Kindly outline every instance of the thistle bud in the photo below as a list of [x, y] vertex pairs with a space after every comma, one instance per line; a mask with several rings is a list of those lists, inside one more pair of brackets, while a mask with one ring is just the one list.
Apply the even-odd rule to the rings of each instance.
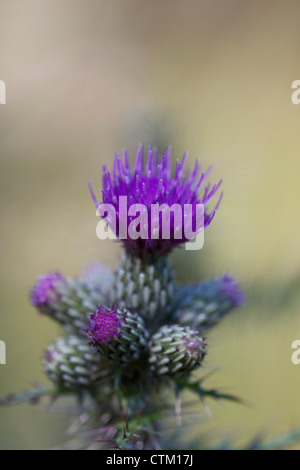
[[157, 375], [164, 376], [162, 375], [173, 377], [185, 375], [200, 366], [205, 354], [204, 350], [206, 345], [203, 339], [198, 332], [188, 327], [184, 327], [177, 325], [173, 325], [169, 326], [165, 325], [159, 329], [157, 333], [152, 337], [149, 345], [150, 355], [149, 361], [151, 370]]
[[73, 332], [78, 334], [80, 330], [86, 328], [89, 317], [99, 303], [106, 301], [106, 290], [103, 290], [99, 277], [97, 283], [94, 279], [86, 278], [79, 279], [69, 278], [65, 278], [61, 273], [54, 273], [40, 276], [37, 282], [31, 292], [31, 301], [41, 314], [46, 314], [68, 328], [71, 333]]
[[123, 256], [116, 272], [113, 291], [115, 292], [114, 300], [120, 308], [126, 308], [138, 312], [145, 321], [147, 325], [151, 323], [154, 317], [163, 320], [170, 311], [174, 297], [175, 283], [173, 270], [170, 261], [165, 257], [160, 258], [151, 264], [143, 263], [141, 259], [135, 258], [128, 254]]
[[86, 388], [90, 388], [98, 382], [103, 376], [107, 376], [109, 373], [105, 367], [99, 355], [92, 350], [85, 340], [81, 337], [71, 335], [67, 337], [62, 337], [51, 343], [45, 352], [42, 362], [44, 370], [50, 379], [60, 388], [67, 390], [74, 391]]
[[125, 365], [138, 359], [146, 348], [147, 344], [148, 333], [144, 325], [142, 318], [138, 315], [126, 310], [120, 310], [115, 307], [108, 309], [100, 305], [95, 313], [90, 316], [90, 321], [87, 332], [91, 343], [90, 344], [97, 348], [102, 355], [120, 366]]
[[51, 310], [51, 306], [58, 301], [60, 296], [59, 292], [63, 287], [66, 282], [65, 276], [58, 272], [38, 276], [38, 280], [32, 289], [31, 294], [31, 301], [32, 305], [39, 309], [43, 313], [47, 313]]
[[222, 277], [224, 278], [207, 281], [201, 283], [185, 286], [178, 290], [176, 297], [176, 311], [173, 318], [181, 325], [188, 325], [193, 328], [205, 331], [211, 328], [223, 318], [228, 313], [234, 308], [242, 305], [244, 301], [244, 296], [235, 280], [228, 276]]

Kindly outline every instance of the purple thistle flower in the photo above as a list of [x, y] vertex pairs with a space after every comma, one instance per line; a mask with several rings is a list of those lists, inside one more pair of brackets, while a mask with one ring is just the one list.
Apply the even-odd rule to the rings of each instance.
[[46, 309], [51, 303], [55, 297], [58, 284], [63, 283], [65, 280], [64, 276], [58, 272], [54, 272], [56, 273], [51, 273], [43, 275], [38, 276], [38, 282], [34, 286], [31, 292], [31, 301], [32, 305], [36, 307], [42, 311]]
[[96, 347], [104, 343], [106, 346], [112, 342], [115, 338], [120, 337], [121, 333], [120, 331], [120, 327], [124, 319], [119, 316], [116, 305], [112, 309], [108, 309], [100, 305], [99, 305], [95, 313], [90, 316], [91, 321], [89, 323], [88, 329], [86, 330], [92, 345]]
[[[205, 183], [211, 171], [212, 167], [200, 174], [200, 167], [197, 159], [193, 170], [188, 170], [184, 176], [187, 153], [183, 155], [182, 161], [176, 160], [175, 176], [172, 178], [172, 163], [170, 146], [162, 157], [158, 157], [157, 149], [149, 147], [147, 162], [144, 164], [144, 151], [141, 145], [138, 150], [135, 166], [131, 171], [128, 153], [125, 149], [123, 161], [120, 153], [115, 155], [112, 173], [103, 165], [103, 184], [102, 195], [103, 203], [113, 206], [116, 216], [115, 228], [109, 221], [109, 224], [116, 234], [124, 243], [126, 249], [138, 256], [167, 254], [176, 246], [187, 241], [192, 238], [210, 224], [221, 201], [222, 193], [213, 211], [207, 212], [207, 205], [219, 189], [222, 180], [217, 184]], [[141, 204], [147, 208], [147, 214], [140, 224], [140, 237], [133, 239], [128, 236], [127, 229], [137, 215], [128, 215], [128, 210], [134, 204]], [[156, 233], [155, 238], [151, 230], [153, 223], [151, 216], [154, 204], [157, 208], [163, 204], [167, 205], [170, 209], [175, 203], [179, 212], [167, 215], [166, 209], [161, 209], [164, 213], [160, 213], [156, 219]], [[166, 215], [169, 219], [170, 235], [166, 237], [163, 232], [163, 219]], [[119, 197], [127, 196], [127, 206], [125, 214], [126, 221], [122, 212]], [[100, 206], [90, 184], [90, 191], [96, 207]], [[204, 208], [201, 217], [201, 223], [199, 223], [199, 213], [196, 207], [201, 204]], [[185, 205], [189, 205], [189, 217], [184, 217]], [[202, 197], [198, 193], [203, 189]], [[194, 236], [190, 236], [186, 234], [191, 232]], [[124, 234], [124, 225], [126, 229]]]

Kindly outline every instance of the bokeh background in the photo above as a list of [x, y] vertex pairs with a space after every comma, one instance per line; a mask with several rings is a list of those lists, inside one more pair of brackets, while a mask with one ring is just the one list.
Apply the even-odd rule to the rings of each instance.
[[[89, 179], [100, 192], [101, 164], [111, 165], [114, 150], [128, 148], [133, 158], [139, 142], [155, 145], [162, 149], [170, 143], [177, 158], [187, 149], [191, 165], [198, 156], [205, 167], [214, 163], [213, 179], [223, 178], [224, 199], [212, 225], [206, 231], [204, 248], [198, 252], [177, 251], [173, 256], [179, 279], [184, 282], [217, 276], [227, 272], [238, 278], [247, 294], [247, 305], [224, 320], [208, 337], [209, 351], [204, 371], [217, 370], [206, 385], [220, 387], [245, 399], [248, 405], [211, 404], [211, 414], [200, 406], [193, 421], [197, 433], [210, 433], [213, 439], [229, 437], [242, 446], [258, 432], [270, 437], [300, 427], [300, 367], [291, 363], [291, 342], [300, 337], [299, 294], [300, 272], [299, 230], [300, 170], [300, 107], [291, 103], [291, 82], [300, 78], [300, 1], [254, 0], [193, 0], [183, 1], [111, 0], [54, 0], [46, 2], [35, 0], [0, 0], [0, 77], [7, 85], [7, 104], [0, 106], [1, 183], [0, 188], [1, 225], [0, 268], [1, 296], [0, 339], [6, 341], [7, 365], [0, 365], [0, 395], [28, 388], [33, 382], [47, 383], [40, 366], [40, 358], [46, 345], [58, 335], [59, 329], [46, 318], [38, 316], [29, 303], [28, 293], [38, 274], [58, 269], [69, 275], [76, 275], [86, 263], [97, 260], [115, 267], [121, 249], [115, 242], [97, 240], [95, 232], [97, 220], [87, 185]], [[0, 410], [0, 449], [40, 449], [56, 447], [66, 439], [65, 430], [69, 422], [62, 406], [50, 411], [45, 404], [37, 407], [21, 406]]]

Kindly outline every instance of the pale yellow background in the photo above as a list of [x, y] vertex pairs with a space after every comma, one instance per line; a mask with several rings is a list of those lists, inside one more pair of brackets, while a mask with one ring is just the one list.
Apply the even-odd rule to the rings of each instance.
[[[26, 389], [35, 380], [48, 383], [41, 371], [40, 358], [46, 345], [58, 335], [59, 329], [47, 319], [37, 315], [28, 300], [28, 292], [37, 275], [57, 268], [70, 275], [76, 275], [84, 264], [96, 259], [115, 267], [121, 249], [111, 241], [101, 242], [95, 236], [96, 214], [86, 185], [90, 178], [100, 194], [101, 163], [111, 164], [113, 151], [127, 147], [133, 156], [139, 141], [158, 145], [160, 149], [171, 143], [175, 157], [189, 150], [191, 164], [198, 155], [205, 167], [214, 162], [213, 180], [223, 177], [224, 199], [214, 222], [206, 232], [204, 249], [199, 252], [179, 252], [173, 257], [180, 280], [196, 280], [229, 272], [240, 280], [249, 297], [247, 307], [229, 317], [208, 337], [209, 349], [205, 369], [219, 368], [207, 385], [221, 386], [245, 399], [250, 406], [228, 404], [212, 406], [213, 415], [209, 423], [198, 424], [198, 433], [206, 433], [210, 428], [214, 439], [230, 436], [241, 443], [247, 442], [257, 431], [272, 436], [300, 426], [300, 367], [291, 364], [291, 342], [300, 338], [299, 293], [300, 106], [291, 103], [291, 82], [300, 78], [300, 1], [250, 0], [193, 0], [183, 1], [111, 0], [0, 0], [0, 77], [7, 85], [7, 104], [0, 106], [1, 183], [0, 188], [1, 224], [0, 269], [1, 295], [0, 338], [7, 344], [7, 366], [0, 366], [0, 394]], [[61, 444], [68, 421], [59, 411], [44, 413], [45, 407], [31, 408], [26, 405], [0, 411], [0, 448], [48, 448]], [[199, 421], [204, 411], [199, 407]]]

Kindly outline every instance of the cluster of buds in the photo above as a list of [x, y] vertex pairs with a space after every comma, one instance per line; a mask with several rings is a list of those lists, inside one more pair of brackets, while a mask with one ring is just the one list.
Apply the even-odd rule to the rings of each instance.
[[[144, 393], [154, 383], [162, 386], [187, 376], [200, 367], [206, 354], [206, 344], [203, 333], [210, 329], [235, 307], [242, 304], [243, 296], [236, 282], [228, 276], [187, 286], [177, 286], [173, 268], [168, 256], [172, 249], [187, 241], [184, 237], [165, 240], [160, 236], [153, 240], [123, 240], [125, 252], [114, 274], [100, 265], [93, 265], [76, 278], [68, 278], [57, 272], [40, 277], [31, 292], [31, 301], [40, 313], [44, 314], [61, 324], [65, 331], [65, 336], [57, 340], [49, 346], [43, 358], [43, 367], [51, 381], [61, 389], [79, 393], [84, 389], [90, 391], [97, 387], [102, 378], [118, 377], [119, 383], [118, 393], [123, 392], [128, 398], [130, 387], [126, 390], [126, 384], [138, 385]], [[156, 151], [149, 148], [147, 164], [143, 164], [143, 151], [140, 147], [134, 169], [130, 169], [127, 151], [123, 161], [120, 154], [116, 155], [112, 175], [105, 167], [103, 177], [103, 202], [113, 205], [118, 215], [119, 211], [118, 196], [127, 196], [131, 203], [142, 203], [149, 207], [153, 204], [192, 204], [193, 210], [198, 202], [204, 205], [204, 227], [208, 226], [212, 221], [221, 198], [210, 213], [207, 209], [207, 205], [218, 190], [220, 183], [213, 185], [205, 184], [209, 171], [199, 174], [198, 161], [193, 171], [184, 176], [186, 154], [181, 162], [177, 161], [174, 178], [171, 173], [172, 166], [170, 149], [159, 159]], [[116, 391], [116, 380], [110, 380], [112, 397]], [[94, 203], [99, 206], [95, 193], [91, 190]], [[199, 197], [199, 192], [203, 187], [203, 195]], [[117, 223], [116, 235], [119, 236]], [[101, 404], [101, 393], [98, 399]]]

